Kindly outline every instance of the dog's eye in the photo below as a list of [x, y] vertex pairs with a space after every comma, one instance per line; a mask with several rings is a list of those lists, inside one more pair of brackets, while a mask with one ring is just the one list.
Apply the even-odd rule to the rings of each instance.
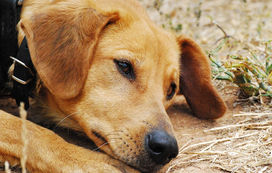
[[177, 87], [175, 83], [171, 83], [171, 84], [167, 92], [167, 100], [173, 99], [172, 98], [174, 95], [176, 91], [176, 89]]
[[115, 63], [119, 72], [124, 76], [130, 80], [134, 80], [135, 78], [135, 74], [132, 66], [130, 62], [126, 60], [114, 60]]

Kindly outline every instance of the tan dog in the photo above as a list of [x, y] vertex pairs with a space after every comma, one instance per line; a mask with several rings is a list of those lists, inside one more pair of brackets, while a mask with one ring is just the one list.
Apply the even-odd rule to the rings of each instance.
[[[27, 169], [33, 172], [131, 172], [136, 171], [128, 166], [144, 172], [148, 172], [156, 170], [176, 156], [178, 152], [177, 144], [173, 133], [173, 129], [166, 110], [173, 103], [173, 98], [178, 92], [184, 95], [194, 114], [201, 118], [215, 119], [222, 116], [226, 109], [225, 104], [211, 84], [210, 69], [208, 60], [197, 44], [191, 40], [182, 36], [178, 37], [154, 25], [150, 20], [145, 11], [137, 2], [130, 0], [24, 0], [19, 27], [19, 43], [26, 35], [32, 60], [40, 80], [42, 88], [38, 92], [38, 96], [48, 110], [45, 116], [53, 119], [57, 122], [70, 115], [61, 125], [79, 131], [83, 131], [105, 154], [85, 149], [68, 143], [49, 130], [27, 121], [27, 138], [29, 142], [27, 152]], [[17, 161], [22, 157], [21, 126], [21, 120], [2, 111], [0, 125], [0, 153], [2, 160]]]

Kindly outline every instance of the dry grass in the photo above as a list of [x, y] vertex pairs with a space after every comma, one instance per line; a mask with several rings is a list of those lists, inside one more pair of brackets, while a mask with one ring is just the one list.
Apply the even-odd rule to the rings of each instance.
[[27, 117], [27, 113], [25, 109], [24, 108], [24, 103], [21, 102], [20, 105], [19, 110], [21, 111], [19, 111], [22, 122], [21, 131], [21, 137], [23, 145], [22, 152], [21, 160], [20, 161], [22, 169], [22, 173], [26, 173], [27, 172], [26, 169], [27, 153], [28, 138], [27, 137], [27, 129], [26, 125]]
[[7, 161], [5, 161], [4, 165], [5, 173], [11, 173], [11, 171], [9, 167], [9, 162]]
[[[179, 172], [183, 170], [187, 167], [194, 167], [206, 169], [217, 172], [272, 172], [272, 101], [271, 103], [272, 74], [272, 4], [270, 0], [188, 0], [139, 0], [148, 8], [148, 12], [154, 21], [165, 28], [177, 33], [186, 35], [193, 38], [203, 47], [210, 59], [214, 78], [214, 83], [223, 95], [230, 88], [237, 88], [236, 96], [238, 96], [236, 101], [233, 107], [240, 106], [243, 112], [239, 114], [233, 114], [230, 120], [225, 120], [220, 126], [211, 128], [207, 130], [203, 130], [204, 136], [214, 136], [214, 139], [199, 137], [201, 142], [187, 143], [183, 144], [180, 150], [178, 158], [172, 162], [167, 172]], [[197, 135], [194, 139], [198, 139]], [[190, 172], [194, 172], [193, 168]]]
[[180, 148], [178, 159], [172, 162], [167, 172], [174, 172], [180, 168], [193, 165], [202, 162], [206, 163], [207, 167], [217, 169], [226, 172], [272, 172], [272, 112], [270, 113], [251, 113], [235, 114], [232, 116], [243, 116], [244, 119], [236, 123], [213, 128], [203, 131], [208, 135], [212, 135], [216, 136], [215, 139], [189, 145], [187, 143]]

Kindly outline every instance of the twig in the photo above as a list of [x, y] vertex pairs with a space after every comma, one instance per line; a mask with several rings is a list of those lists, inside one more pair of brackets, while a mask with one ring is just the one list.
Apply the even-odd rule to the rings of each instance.
[[256, 123], [240, 124], [230, 125], [218, 127], [206, 130], [203, 131], [205, 132], [216, 131], [225, 129], [229, 129], [241, 127], [250, 127], [250, 128], [254, 127], [265, 126], [272, 125], [272, 121], [265, 121], [267, 122], [260, 123]]
[[235, 117], [240, 116], [256, 116], [260, 117], [263, 116], [272, 115], [272, 112], [268, 112], [270, 113], [244, 113], [236, 114], [232, 115]]
[[218, 24], [214, 21], [211, 23], [213, 24], [223, 32], [224, 36], [216, 40], [215, 44], [217, 44], [220, 40], [228, 38], [233, 38], [234, 40], [236, 39], [232, 36], [227, 34], [225, 30]]
[[256, 133], [247, 134], [247, 135], [240, 136], [229, 138], [225, 138], [211, 141], [199, 143], [191, 145], [185, 148], [181, 151], [179, 152], [181, 153], [189, 149], [195, 148], [201, 146], [213, 143], [218, 143], [228, 141], [235, 139], [238, 139], [247, 137], [252, 136], [258, 134], [258, 132], [254, 132]]

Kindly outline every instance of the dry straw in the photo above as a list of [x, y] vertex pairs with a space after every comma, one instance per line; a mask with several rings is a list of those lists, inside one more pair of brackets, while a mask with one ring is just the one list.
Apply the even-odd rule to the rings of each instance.
[[193, 166], [197, 166], [201, 163], [206, 163], [210, 169], [211, 168], [221, 170], [227, 172], [272, 172], [272, 112], [268, 113], [248, 113], [235, 114], [234, 117], [243, 116], [246, 118], [234, 124], [212, 128], [204, 131], [207, 135], [211, 135], [216, 136], [214, 140], [200, 142], [189, 145], [187, 144], [180, 149], [178, 158], [172, 162], [167, 172], [174, 172], [182, 167]]
[[27, 153], [27, 144], [28, 146], [27, 131], [26, 122], [27, 114], [26, 110], [24, 108], [24, 103], [21, 103], [20, 106], [19, 111], [22, 122], [21, 131], [21, 137], [23, 145], [22, 151], [21, 160], [20, 159], [22, 169], [22, 173], [26, 173], [26, 169]]
[[5, 169], [5, 173], [11, 173], [11, 171], [9, 167], [9, 162], [7, 161], [5, 161], [4, 165]]

